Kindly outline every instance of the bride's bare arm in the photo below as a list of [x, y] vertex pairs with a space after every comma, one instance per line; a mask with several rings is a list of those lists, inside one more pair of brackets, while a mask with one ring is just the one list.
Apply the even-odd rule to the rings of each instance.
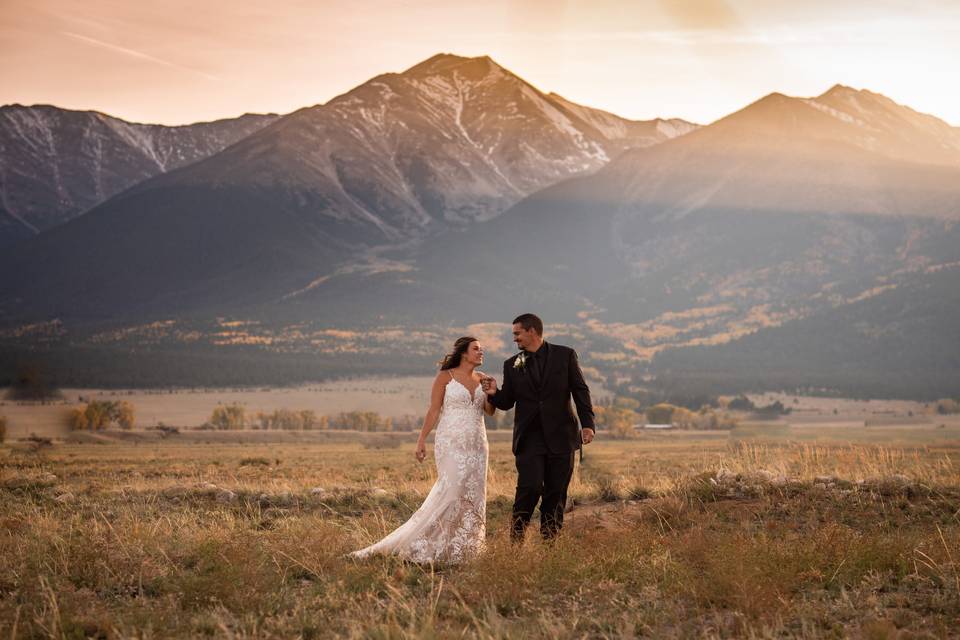
[[[490, 396], [485, 393], [483, 410], [486, 415], [492, 416], [496, 413], [496, 408], [490, 401]], [[495, 385], [495, 379], [488, 375], [480, 371], [478, 371], [482, 387], [490, 379]], [[483, 391], [487, 391], [485, 387]]]
[[426, 456], [426, 451], [425, 444], [426, 438], [437, 422], [441, 409], [444, 397], [446, 385], [450, 378], [450, 374], [446, 371], [439, 371], [431, 387], [430, 405], [425, 416], [417, 444], [415, 455], [418, 461], [422, 462]]
[[484, 401], [484, 405], [483, 409], [485, 414], [489, 416], [493, 416], [496, 411], [496, 407], [491, 404], [489, 400], [489, 397], [485, 396]]

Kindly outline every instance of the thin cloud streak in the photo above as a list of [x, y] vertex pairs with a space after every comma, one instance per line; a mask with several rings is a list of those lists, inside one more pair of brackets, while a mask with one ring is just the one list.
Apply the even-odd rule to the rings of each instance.
[[143, 52], [102, 41], [94, 38], [71, 32], [65, 31], [59, 32], [64, 35], [88, 44], [123, 54], [140, 59], [145, 60], [198, 75], [205, 78], [216, 81], [223, 81], [218, 77], [196, 69], [161, 59]]
[[[528, 31], [500, 31], [481, 33], [476, 32], [463, 35], [464, 40], [490, 41], [497, 40], [547, 42], [607, 42], [618, 41], [685, 46], [702, 45], [772, 45], [779, 46], [802, 45], [831, 45], [848, 44], [861, 45], [888, 44], [894, 41], [906, 42], [926, 34], [928, 30], [919, 28], [912, 30], [906, 29], [902, 24], [898, 26], [884, 24], [885, 30], [870, 30], [839, 27], [824, 29], [817, 33], [793, 30], [735, 33], [719, 30], [656, 30], [632, 31], [563, 32], [546, 34]], [[960, 38], [960, 27], [947, 29], [943, 33], [952, 33]]]

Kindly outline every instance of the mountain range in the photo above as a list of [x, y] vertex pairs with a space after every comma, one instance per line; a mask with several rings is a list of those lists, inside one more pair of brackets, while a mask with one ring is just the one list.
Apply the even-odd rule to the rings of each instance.
[[46, 105], [29, 106], [7, 105], [0, 108], [0, 249], [67, 221], [139, 182], [214, 154], [276, 120], [280, 116], [248, 114], [235, 118], [182, 126], [167, 126], [132, 123], [94, 111], [73, 111]]
[[[878, 94], [837, 85], [818, 97], [800, 98], [773, 93], [705, 127], [671, 119], [636, 123], [542, 92], [489, 59], [438, 55], [404, 72], [379, 76], [328, 103], [290, 113], [203, 160], [145, 179], [70, 221], [14, 245], [0, 260], [0, 323], [19, 342], [18, 327], [58, 320], [55, 343], [128, 345], [132, 335], [150, 335], [153, 346], [192, 335], [193, 345], [264, 345], [272, 353], [356, 350], [378, 366], [424, 352], [425, 344], [408, 344], [411, 335], [435, 342], [452, 330], [507, 320], [521, 310], [535, 310], [546, 317], [556, 337], [580, 344], [585, 362], [613, 380], [731, 392], [770, 386], [923, 396], [960, 388], [960, 223], [960, 130]], [[399, 338], [403, 347], [349, 337], [359, 329]]]
[[[627, 152], [598, 172], [566, 180], [531, 195], [502, 216], [465, 233], [451, 232], [439, 237], [409, 265], [421, 273], [440, 272], [442, 290], [469, 289], [469, 300], [458, 300], [449, 311], [475, 317], [483, 307], [519, 297], [529, 288], [538, 291], [535, 303], [568, 320], [597, 307], [607, 319], [622, 322], [646, 321], [660, 315], [718, 306], [748, 314], [756, 305], [815, 306], [874, 287], [874, 279], [902, 270], [950, 262], [956, 257], [949, 241], [960, 216], [960, 164], [923, 164], [902, 158], [922, 155], [924, 145], [882, 144], [881, 128], [866, 120], [855, 122], [817, 107], [850, 90], [838, 87], [813, 100], [773, 94], [708, 126], [665, 143]], [[390, 309], [404, 310], [406, 300], [418, 300], [406, 312], [415, 314], [433, 281], [429, 276], [413, 279], [405, 270], [366, 275], [362, 285], [355, 273], [333, 274], [312, 292], [321, 297], [340, 280], [350, 282], [334, 298], [353, 295], [359, 304], [375, 278], [384, 281], [381, 289], [413, 289], [392, 298]], [[900, 137], [910, 140], [910, 119], [916, 115], [916, 129], [926, 131], [927, 118], [900, 106]], [[516, 282], [511, 273], [525, 273], [526, 282]], [[883, 122], [890, 118], [889, 105], [884, 104]], [[455, 278], [463, 287], [450, 286]]]
[[[211, 157], [141, 182], [71, 222], [13, 248], [3, 266], [21, 277], [0, 283], [0, 313], [9, 314], [112, 317], [133, 311], [164, 312], [200, 304], [210, 308], [261, 301], [302, 289], [321, 274], [377, 254], [378, 248], [416, 242], [436, 232], [491, 219], [528, 194], [573, 174], [598, 169], [629, 146], [653, 144], [696, 128], [682, 121], [632, 122], [546, 95], [489, 59], [438, 55], [400, 74], [384, 74], [323, 105], [298, 110]], [[111, 247], [109, 252], [90, 251], [96, 245]]]

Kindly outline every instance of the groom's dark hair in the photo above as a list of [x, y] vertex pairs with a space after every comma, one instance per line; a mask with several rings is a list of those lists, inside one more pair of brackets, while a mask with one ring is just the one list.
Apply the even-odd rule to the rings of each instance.
[[527, 331], [534, 329], [539, 336], [543, 336], [543, 322], [539, 317], [531, 313], [525, 313], [520, 315], [513, 320], [512, 324], [519, 324]]

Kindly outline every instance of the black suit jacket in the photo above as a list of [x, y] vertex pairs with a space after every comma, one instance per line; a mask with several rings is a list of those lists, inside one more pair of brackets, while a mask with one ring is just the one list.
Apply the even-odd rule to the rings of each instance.
[[[584, 380], [576, 353], [572, 348], [550, 343], [542, 380], [534, 370], [534, 364], [529, 361], [523, 369], [515, 366], [519, 353], [504, 362], [503, 381], [502, 387], [490, 398], [491, 404], [500, 409], [506, 411], [516, 406], [513, 434], [513, 454], [517, 453], [520, 440], [526, 428], [539, 414], [545, 440], [550, 453], [561, 454], [572, 453], [581, 447], [580, 429], [577, 423], [578, 415], [581, 428], [594, 429], [594, 416], [589, 389]], [[576, 416], [571, 403], [571, 396], [576, 408]]]

